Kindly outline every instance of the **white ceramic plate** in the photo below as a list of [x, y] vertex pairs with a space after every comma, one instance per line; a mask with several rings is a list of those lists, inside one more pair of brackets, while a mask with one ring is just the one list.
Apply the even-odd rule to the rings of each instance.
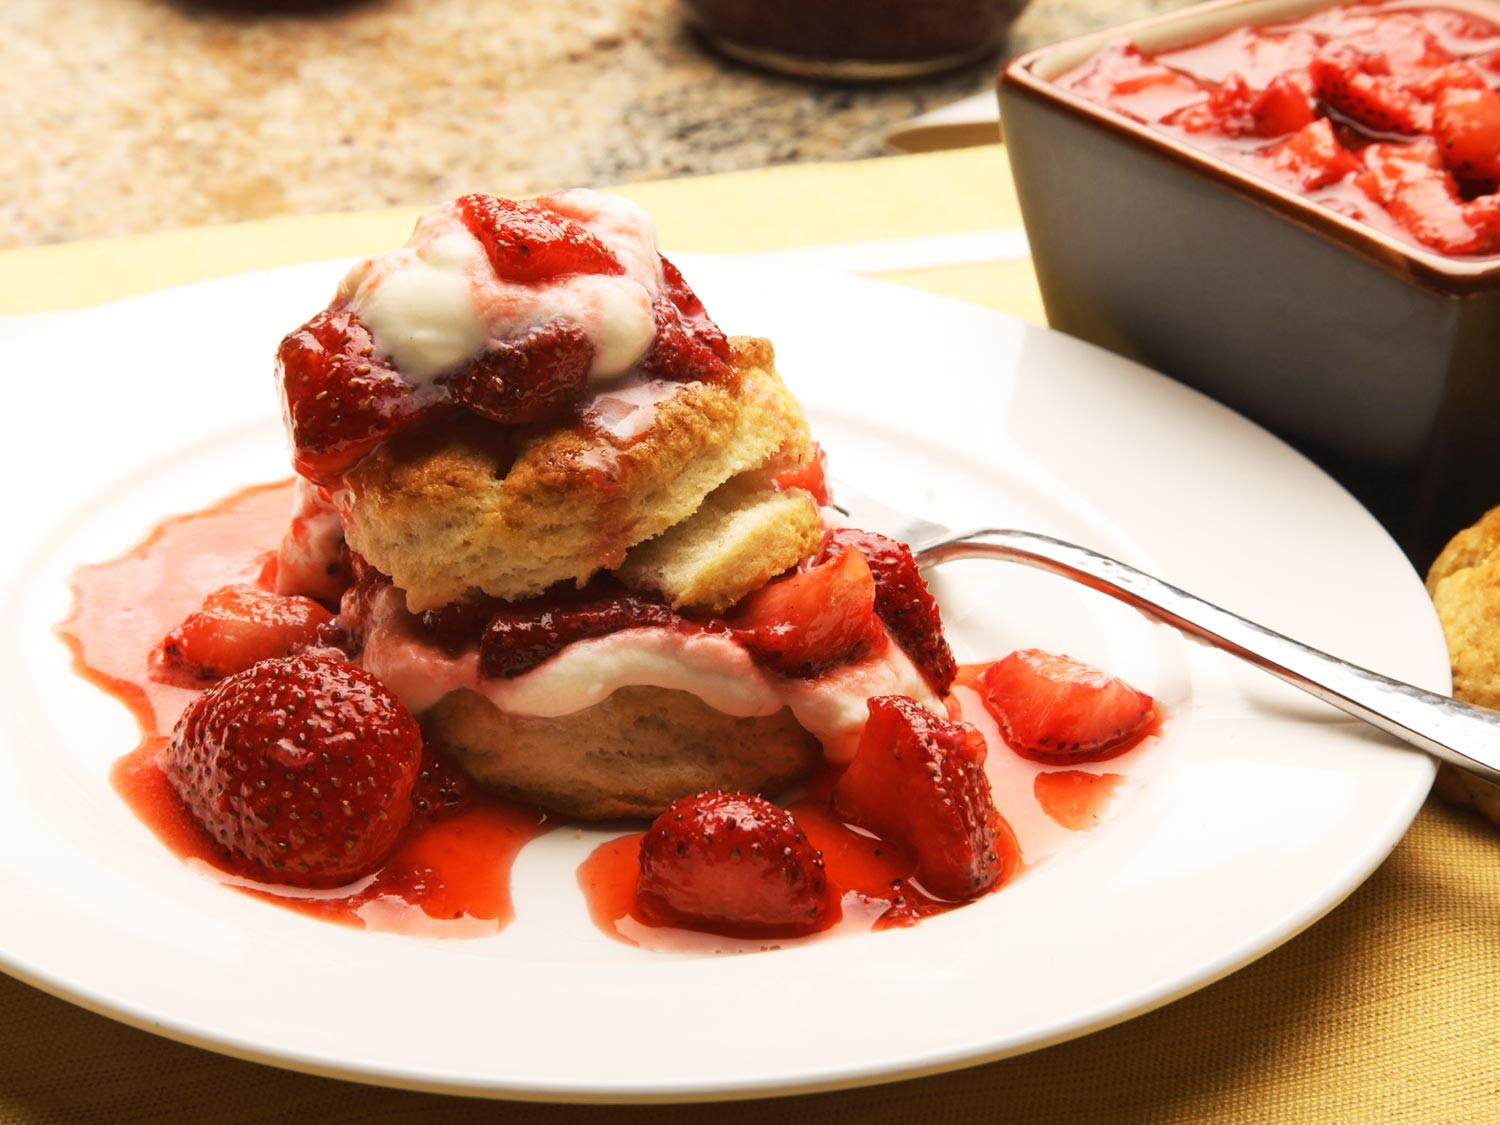
[[[1233, 971], [1312, 923], [1359, 884], [1403, 834], [1431, 783], [1431, 764], [1275, 682], [1058, 578], [996, 564], [958, 564], [937, 583], [961, 659], [992, 658], [1023, 644], [1060, 649], [1124, 675], [1164, 700], [1173, 718], [1109, 821], [996, 894], [910, 929], [819, 941], [765, 953], [695, 956], [648, 953], [604, 938], [588, 922], [572, 871], [595, 841], [570, 829], [529, 845], [514, 871], [517, 922], [496, 937], [472, 941], [428, 941], [326, 925], [225, 889], [171, 857], [111, 792], [107, 769], [136, 739], [122, 707], [74, 676], [53, 627], [67, 612], [70, 569], [126, 550], [164, 516], [202, 506], [245, 484], [287, 475], [269, 363], [276, 341], [329, 297], [340, 267], [327, 264], [255, 274], [152, 295], [48, 322], [1, 345], [8, 388], [0, 449], [12, 517], [1, 565], [0, 964], [10, 973], [85, 1006], [173, 1038], [286, 1067], [400, 1086], [524, 1098], [586, 1101], [708, 1099], [838, 1087], [940, 1071], [1034, 1049], [1141, 1013]], [[1443, 643], [1418, 579], [1390, 540], [1344, 492], [1286, 447], [1195, 393], [1106, 353], [986, 310], [874, 283], [684, 257], [682, 267], [726, 330], [770, 335], [840, 475], [956, 523], [1022, 524], [1087, 543], [1344, 657], [1439, 690], [1448, 684]]]

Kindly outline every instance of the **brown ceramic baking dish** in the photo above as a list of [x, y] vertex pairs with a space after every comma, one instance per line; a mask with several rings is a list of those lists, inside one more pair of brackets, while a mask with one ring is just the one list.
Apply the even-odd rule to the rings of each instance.
[[[1221, 0], [1035, 51], [1016, 59], [1001, 75], [999, 93], [1007, 143], [1047, 315], [1053, 327], [1137, 359], [1217, 398], [1287, 439], [1329, 470], [1381, 520], [1421, 568], [1450, 536], [1500, 498], [1500, 258], [1450, 258], [1332, 211], [1290, 190], [1065, 89], [1055, 80], [1111, 43], [1126, 39], [1148, 53], [1201, 42], [1234, 27], [1273, 24], [1334, 5], [1303, 0]], [[1500, 1], [1467, 4], [1500, 24]]]

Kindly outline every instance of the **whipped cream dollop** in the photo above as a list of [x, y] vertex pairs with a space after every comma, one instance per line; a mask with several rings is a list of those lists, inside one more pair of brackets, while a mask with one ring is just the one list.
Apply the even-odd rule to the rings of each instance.
[[654, 223], [644, 209], [621, 197], [586, 189], [575, 189], [540, 198], [539, 203], [583, 226], [611, 250], [624, 268], [619, 275], [573, 274], [538, 283], [513, 282], [497, 276], [484, 247], [465, 224], [456, 201], [421, 216], [407, 246], [359, 261], [342, 279], [336, 299], [351, 308], [371, 332], [377, 348], [390, 357], [408, 382], [420, 389], [484, 350], [559, 320], [578, 326], [595, 348], [589, 378], [598, 383], [619, 378], [647, 353], [656, 334], [653, 303], [664, 287], [664, 279]]

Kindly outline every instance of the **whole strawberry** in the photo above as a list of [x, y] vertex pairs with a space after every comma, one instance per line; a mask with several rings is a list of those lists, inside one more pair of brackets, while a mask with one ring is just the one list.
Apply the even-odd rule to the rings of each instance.
[[160, 761], [174, 790], [245, 875], [265, 882], [310, 887], [339, 887], [374, 870], [390, 851], [412, 815], [412, 790], [420, 769], [422, 743], [419, 728], [408, 710], [371, 675], [338, 659], [310, 654], [265, 660], [210, 687], [184, 712]]
[[653, 924], [680, 926], [740, 937], [769, 938], [801, 936], [826, 928], [840, 915], [827, 887], [821, 852], [814, 848], [788, 812], [760, 796], [712, 791], [677, 800], [655, 820], [641, 842], [637, 903], [645, 919]]

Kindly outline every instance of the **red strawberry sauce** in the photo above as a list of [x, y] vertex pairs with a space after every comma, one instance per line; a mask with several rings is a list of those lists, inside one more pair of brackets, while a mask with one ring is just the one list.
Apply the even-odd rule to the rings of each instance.
[[1294, 20], [1236, 29], [1202, 42], [1151, 53], [1130, 44], [1114, 44], [1056, 79], [1059, 86], [1390, 235], [1457, 258], [1500, 254], [1500, 27], [1465, 0], [1433, 5], [1403, 0], [1368, 0], [1331, 7]]
[[1070, 769], [1038, 773], [1033, 785], [1033, 793], [1039, 805], [1057, 823], [1071, 830], [1081, 830], [1091, 827], [1099, 821], [1106, 807], [1125, 777], [1112, 773], [1095, 774], [1084, 770]]
[[[141, 545], [115, 560], [81, 569], [74, 577], [75, 608], [59, 631], [73, 649], [76, 671], [127, 705], [141, 727], [141, 743], [115, 765], [112, 782], [139, 818], [179, 857], [216, 868], [216, 845], [180, 803], [155, 761], [194, 690], [157, 682], [148, 674], [149, 658], [162, 636], [198, 606], [208, 592], [230, 582], [257, 580], [285, 530], [292, 503], [289, 483], [248, 488], [201, 512], [167, 520]], [[468, 936], [496, 932], [513, 917], [509, 886], [509, 866], [522, 845], [552, 826], [538, 810], [481, 796], [470, 805], [434, 821], [417, 821], [382, 869], [353, 893], [291, 891], [233, 880], [247, 892], [319, 918], [367, 928], [443, 936]]]
[[[167, 519], [139, 546], [111, 561], [81, 568], [74, 576], [74, 611], [58, 630], [72, 649], [76, 672], [124, 703], [139, 723], [142, 741], [116, 763], [111, 780], [122, 798], [172, 853], [244, 892], [307, 915], [352, 926], [428, 936], [467, 937], [496, 933], [513, 918], [509, 868], [523, 845], [561, 823], [535, 809], [476, 792], [468, 803], [434, 818], [417, 817], [385, 866], [350, 889], [306, 891], [249, 882], [222, 869], [215, 842], [185, 810], [156, 761], [196, 689], [161, 682], [150, 674], [151, 658], [165, 634], [201, 605], [206, 594], [230, 582], [269, 582], [275, 551], [293, 508], [292, 487], [284, 483], [247, 488], [199, 512]], [[903, 926], [963, 904], [935, 900], [909, 881], [916, 859], [903, 849], [849, 827], [829, 811], [835, 773], [816, 778], [788, 808], [815, 847], [823, 852], [828, 881], [840, 897], [841, 920], [827, 934]], [[1077, 770], [1046, 772], [1008, 752], [973, 688], [979, 667], [962, 668], [949, 710], [962, 711], [981, 729], [991, 749], [989, 770], [1002, 811], [1019, 827], [1027, 849], [1021, 868], [1034, 865], [1075, 831], [1094, 825], [1125, 777]], [[654, 950], [758, 948], [775, 942], [737, 940], [648, 926], [639, 919], [634, 901], [640, 833], [630, 833], [601, 844], [578, 870], [578, 881], [597, 927], [611, 937]]]

